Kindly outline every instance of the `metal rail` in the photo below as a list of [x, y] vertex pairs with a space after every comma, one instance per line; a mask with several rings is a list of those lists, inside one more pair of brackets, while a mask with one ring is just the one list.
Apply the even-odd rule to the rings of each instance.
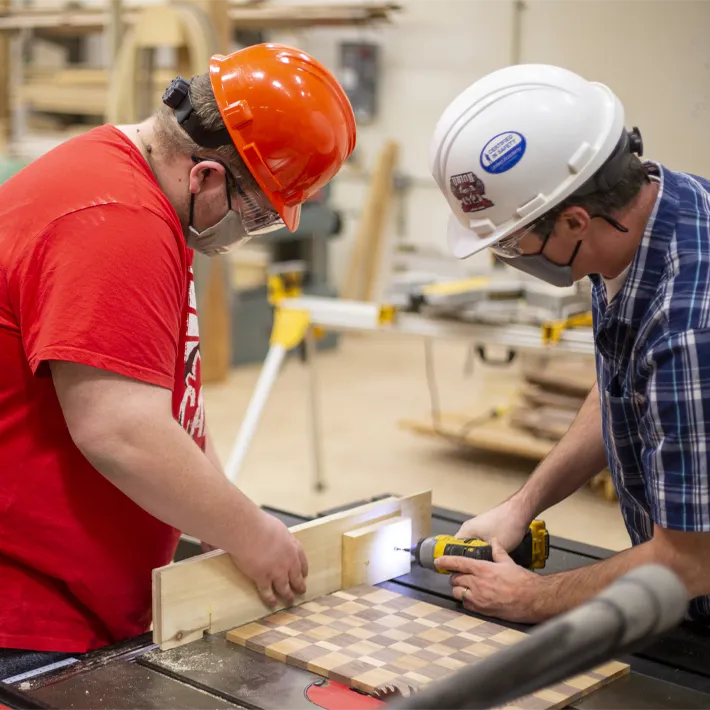
[[268, 354], [225, 468], [226, 476], [236, 484], [265, 406], [285, 358], [286, 353], [305, 339], [309, 345], [308, 365], [310, 370], [311, 424], [315, 489], [321, 492], [325, 487], [323, 458], [318, 439], [320, 430], [315, 367], [316, 361], [311, 329], [316, 328], [345, 332], [350, 331], [444, 339], [461, 339], [480, 345], [499, 345], [515, 350], [543, 351], [551, 355], [582, 354], [594, 354], [594, 343], [590, 327], [563, 331], [555, 343], [548, 344], [544, 342], [541, 328], [534, 326], [505, 324], [500, 326], [467, 323], [442, 319], [427, 318], [413, 313], [399, 313], [393, 308], [375, 303], [314, 296], [278, 297], [275, 324]]

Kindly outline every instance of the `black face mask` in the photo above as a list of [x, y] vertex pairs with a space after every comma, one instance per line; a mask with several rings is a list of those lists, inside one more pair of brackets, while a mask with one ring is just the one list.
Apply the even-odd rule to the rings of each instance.
[[[573, 285], [572, 265], [581, 247], [581, 241], [578, 241], [570, 259], [567, 264], [558, 264], [548, 259], [543, 252], [554, 228], [554, 223], [552, 228], [544, 238], [539, 252], [535, 254], [525, 254], [513, 257], [496, 256], [500, 261], [518, 270], [540, 279], [556, 287], [569, 287]], [[603, 219], [616, 229], [622, 232], [628, 232], [628, 229], [610, 216], [601, 214], [591, 214], [590, 219], [599, 218]]]

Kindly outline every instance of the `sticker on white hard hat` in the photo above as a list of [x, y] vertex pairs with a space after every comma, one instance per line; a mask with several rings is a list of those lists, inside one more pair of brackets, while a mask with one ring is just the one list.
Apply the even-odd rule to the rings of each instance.
[[496, 135], [485, 144], [480, 155], [480, 164], [485, 171], [492, 174], [504, 173], [517, 165], [525, 153], [526, 149], [526, 140], [521, 133], [514, 131], [508, 131]]
[[494, 203], [485, 196], [485, 186], [482, 180], [472, 171], [466, 172], [451, 176], [449, 181], [451, 192], [455, 198], [459, 201], [462, 211], [465, 213], [477, 212], [494, 206]]

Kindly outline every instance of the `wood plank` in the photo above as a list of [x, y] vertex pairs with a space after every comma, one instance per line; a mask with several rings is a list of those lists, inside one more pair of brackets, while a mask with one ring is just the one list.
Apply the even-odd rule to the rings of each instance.
[[416, 433], [427, 435], [450, 443], [454, 441], [463, 446], [469, 446], [494, 453], [510, 455], [537, 461], [545, 457], [554, 446], [555, 442], [540, 439], [525, 431], [513, 428], [506, 418], [496, 419], [466, 429], [466, 424], [474, 419], [474, 416], [458, 413], [442, 413], [439, 432], [435, 429], [431, 421], [404, 419], [399, 422], [400, 427]]
[[[247, 623], [268, 614], [271, 610], [263, 604], [250, 580], [238, 570], [230, 555], [222, 551], [216, 551], [153, 570], [153, 640], [164, 649], [175, 647], [200, 638], [204, 632], [214, 633]], [[401, 498], [392, 497], [289, 528], [302, 545], [309, 561], [308, 589], [305, 595], [297, 599], [297, 604], [340, 589], [342, 574], [342, 537], [344, 533], [370, 523], [401, 515], [403, 505], [411, 511], [416, 511], [419, 521], [413, 526], [420, 530], [431, 492], [425, 492]]]
[[71, 87], [46, 83], [33, 83], [19, 87], [17, 92], [19, 100], [27, 103], [35, 110], [62, 113], [103, 116], [106, 110], [107, 94], [106, 86], [79, 85]]
[[532, 405], [557, 407], [563, 409], [571, 410], [576, 414], [583, 404], [589, 392], [583, 396], [576, 396], [558, 393], [545, 389], [540, 386], [531, 384], [524, 387], [521, 392], [521, 397]]
[[524, 379], [547, 390], [558, 392], [577, 397], [586, 398], [595, 382], [596, 376], [593, 367], [584, 368], [580, 366], [579, 371], [571, 372], [563, 368], [559, 369], [555, 366], [543, 371], [539, 370], [524, 371]]
[[420, 539], [431, 535], [432, 490], [426, 490], [400, 499], [401, 503], [401, 511], [402, 517], [407, 517], [412, 521], [411, 530], [411, 539], [410, 544], [416, 544]]
[[[228, 6], [228, 16], [235, 26], [258, 29], [307, 27], [320, 25], [329, 26], [371, 24], [390, 20], [390, 14], [401, 9], [400, 5], [389, 2], [361, 2], [341, 2], [303, 5], [268, 3], [255, 7]], [[0, 31], [14, 31], [27, 28], [42, 28], [47, 32], [76, 35], [79, 30], [90, 32], [100, 31], [111, 22], [111, 13], [108, 9], [80, 8], [30, 8], [5, 14], [0, 12]], [[123, 12], [123, 22], [129, 26], [136, 22], [140, 9], [126, 7]]]
[[562, 410], [552, 407], [541, 407], [533, 409], [523, 406], [518, 406], [511, 412], [510, 421], [513, 426], [529, 431], [537, 437], [554, 441], [559, 441], [567, 432], [578, 413], [570, 410]]
[[411, 572], [411, 555], [394, 548], [408, 548], [412, 543], [412, 522], [410, 518], [401, 517], [383, 521], [344, 533], [342, 537], [342, 578], [341, 587], [345, 589], [363, 584], [374, 585]]
[[395, 141], [389, 140], [380, 152], [372, 175], [366, 200], [353, 245], [344, 286], [341, 295], [343, 299], [360, 300], [370, 299], [379, 272], [381, 245], [391, 198], [393, 179], [400, 146]]

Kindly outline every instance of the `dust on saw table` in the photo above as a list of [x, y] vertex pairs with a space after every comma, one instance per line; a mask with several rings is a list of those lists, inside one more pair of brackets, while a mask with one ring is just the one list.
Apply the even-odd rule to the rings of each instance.
[[[369, 585], [362, 585], [342, 591], [337, 591], [232, 630], [227, 635], [228, 640], [281, 661], [310, 671], [367, 693], [374, 693], [385, 686], [395, 686], [405, 694], [452, 673], [525, 638], [524, 633]], [[629, 666], [619, 662], [611, 662], [599, 668], [516, 701], [515, 707], [524, 710], [546, 710], [563, 707], [630, 671]]]

